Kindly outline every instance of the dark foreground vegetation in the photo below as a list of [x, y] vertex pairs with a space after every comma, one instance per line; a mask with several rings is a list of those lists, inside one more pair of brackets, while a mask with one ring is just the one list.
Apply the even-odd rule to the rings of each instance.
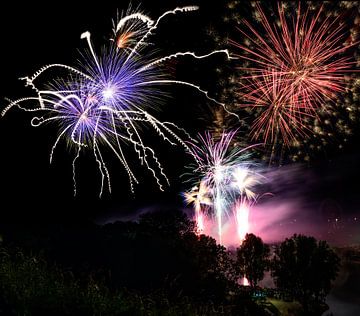
[[[0, 225], [2, 239], [0, 249], [0, 315], [164, 315], [276, 315], [276, 311], [271, 311], [267, 306], [265, 295], [273, 292], [286, 298], [300, 302], [303, 308], [299, 315], [320, 315], [325, 297], [338, 270], [339, 259], [325, 242], [317, 242], [314, 238], [295, 235], [278, 246], [272, 251], [259, 237], [249, 234], [238, 249], [230, 251], [219, 245], [211, 237], [193, 234], [195, 224], [179, 211], [160, 211], [143, 215], [138, 222], [118, 222], [101, 226], [90, 223], [70, 226], [56, 224], [38, 225]], [[267, 270], [271, 272], [278, 289], [274, 291], [262, 289], [257, 286]], [[239, 286], [238, 279], [246, 274], [251, 287]]]

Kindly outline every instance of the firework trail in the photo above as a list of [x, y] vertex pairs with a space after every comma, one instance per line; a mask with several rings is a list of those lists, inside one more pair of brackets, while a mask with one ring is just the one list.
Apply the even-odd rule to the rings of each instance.
[[205, 133], [205, 136], [199, 135], [199, 143], [190, 143], [191, 154], [195, 157], [196, 163], [191, 169], [191, 174], [196, 176], [198, 180], [200, 177], [204, 192], [210, 195], [200, 194], [196, 194], [200, 200], [195, 202], [191, 192], [185, 193], [185, 197], [188, 203], [190, 202], [194, 203], [195, 213], [197, 214], [201, 212], [201, 205], [206, 198], [206, 205], [211, 205], [215, 217], [217, 222], [219, 241], [222, 242], [222, 231], [223, 219], [238, 199], [250, 202], [255, 201], [257, 197], [254, 187], [260, 183], [260, 178], [254, 169], [254, 163], [249, 161], [250, 156], [249, 151], [250, 147], [246, 148], [231, 148], [231, 143], [237, 131], [232, 131], [227, 133], [223, 133], [218, 141], [215, 141], [210, 133]]
[[[198, 55], [193, 52], [177, 52], [168, 56], [155, 58], [156, 49], [147, 41], [155, 32], [163, 18], [170, 15], [195, 11], [199, 8], [195, 6], [188, 6], [165, 12], [156, 21], [140, 12], [127, 12], [113, 27], [114, 36], [99, 55], [91, 42], [91, 33], [85, 32], [80, 36], [88, 43], [88, 49], [82, 52], [82, 62], [78, 68], [60, 64], [51, 64], [43, 67], [32, 75], [21, 79], [35, 92], [35, 96], [11, 101], [7, 107], [2, 111], [2, 115], [15, 106], [25, 111], [41, 113], [32, 119], [32, 126], [40, 126], [47, 123], [57, 123], [59, 128], [58, 135], [51, 151], [50, 163], [59, 142], [64, 139], [75, 148], [76, 153], [73, 163], [74, 194], [76, 194], [75, 167], [82, 151], [91, 152], [96, 161], [101, 175], [100, 197], [102, 195], [105, 182], [111, 193], [110, 175], [102, 151], [103, 146], [109, 149], [117, 158], [127, 173], [131, 191], [134, 192], [134, 186], [138, 181], [125, 156], [125, 146], [131, 145], [140, 161], [152, 174], [161, 190], [163, 190], [163, 182], [169, 182], [154, 150], [143, 142], [140, 132], [143, 128], [152, 129], [165, 141], [173, 145], [179, 144], [188, 150], [188, 145], [181, 139], [190, 137], [184, 130], [172, 123], [159, 121], [148, 110], [157, 110], [165, 96], [160, 87], [166, 84], [178, 84], [194, 88], [211, 100], [225, 106], [209, 96], [208, 92], [189, 82], [171, 79], [165, 72], [164, 64], [169, 60], [185, 56], [191, 56], [196, 59], [206, 58], [214, 54], [222, 53], [231, 58], [226, 50], [217, 50], [205, 55]], [[49, 72], [57, 70], [65, 71], [69, 74], [60, 79], [51, 79], [43, 83], [39, 80]]]
[[238, 237], [240, 241], [244, 240], [245, 236], [249, 231], [249, 220], [250, 206], [246, 201], [242, 200], [243, 201], [237, 201], [237, 202], [234, 208], [234, 216], [236, 224], [237, 232]]
[[239, 29], [244, 38], [243, 44], [231, 41], [232, 45], [242, 50], [237, 57], [244, 62], [242, 67], [237, 68], [243, 73], [239, 89], [240, 107], [247, 107], [257, 113], [251, 129], [252, 139], [261, 140], [270, 145], [280, 141], [288, 147], [300, 141], [313, 133], [309, 121], [319, 121], [319, 114], [324, 111], [329, 112], [341, 93], [346, 91], [346, 83], [345, 76], [356, 71], [356, 62], [350, 52], [358, 42], [348, 40], [348, 31], [345, 23], [340, 16], [334, 17], [324, 12], [324, 7], [314, 10], [308, 4], [305, 10], [301, 8], [300, 0], [296, 12], [289, 17], [289, 12], [285, 12], [286, 3], [278, 3], [276, 20], [272, 21], [258, 2], [254, 3], [257, 18], [260, 23], [259, 28], [245, 20], [243, 22], [247, 29]]

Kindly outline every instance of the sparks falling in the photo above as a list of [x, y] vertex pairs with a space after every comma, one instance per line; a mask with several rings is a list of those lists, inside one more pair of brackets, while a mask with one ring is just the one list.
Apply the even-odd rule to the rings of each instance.
[[[198, 55], [193, 52], [178, 52], [164, 57], [154, 58], [157, 51], [153, 44], [149, 46], [149, 40], [159, 27], [163, 18], [173, 14], [194, 12], [199, 8], [193, 5], [168, 11], [155, 20], [140, 12], [129, 12], [113, 25], [114, 36], [99, 55], [93, 44], [90, 32], [84, 32], [80, 37], [87, 42], [88, 48], [81, 53], [82, 61], [80, 67], [73, 67], [61, 64], [50, 64], [39, 69], [34, 75], [21, 78], [34, 92], [35, 96], [18, 99], [12, 102], [2, 111], [2, 115], [15, 106], [25, 111], [42, 113], [31, 120], [32, 126], [40, 126], [46, 123], [57, 123], [59, 130], [50, 155], [50, 163], [59, 142], [64, 139], [76, 149], [73, 164], [74, 195], [76, 192], [76, 162], [82, 151], [92, 154], [97, 163], [101, 178], [100, 197], [105, 185], [111, 193], [110, 175], [103, 154], [103, 147], [109, 149], [117, 158], [127, 173], [131, 190], [134, 193], [134, 186], [138, 181], [126, 157], [126, 147], [132, 146], [141, 164], [147, 168], [155, 179], [160, 189], [169, 181], [155, 152], [149, 145], [145, 144], [141, 136], [141, 130], [145, 128], [154, 130], [164, 141], [172, 145], [180, 145], [189, 150], [188, 145], [181, 139], [190, 137], [184, 130], [172, 123], [159, 121], [149, 111], [159, 110], [160, 101], [166, 97], [159, 87], [169, 84], [179, 84], [195, 89], [209, 99], [225, 106], [209, 96], [208, 92], [189, 82], [174, 80], [165, 72], [164, 64], [169, 60], [188, 55], [196, 59], [202, 59], [220, 53], [230, 58], [227, 50], [217, 50], [205, 55]], [[68, 75], [60, 79], [50, 78], [44, 83], [40, 81], [51, 70], [67, 71]], [[35, 102], [36, 107], [29, 106]]]
[[[222, 243], [222, 232], [223, 220], [239, 200], [249, 206], [257, 198], [256, 187], [260, 182], [260, 177], [255, 168], [255, 164], [249, 161], [250, 156], [249, 152], [250, 148], [242, 148], [232, 147], [232, 140], [237, 132], [233, 131], [228, 133], [223, 133], [219, 140], [215, 141], [210, 133], [207, 133], [203, 136], [199, 135], [199, 143], [190, 143], [191, 153], [195, 159], [196, 163], [192, 168], [191, 172], [197, 179], [201, 178], [202, 191], [207, 193], [200, 194], [200, 188], [196, 193], [196, 200], [194, 197], [194, 190], [185, 194], [186, 202], [194, 204], [195, 212], [195, 217], [198, 227], [203, 225], [203, 219], [202, 204], [211, 205], [212, 214], [216, 219], [218, 230], [219, 242]], [[240, 232], [239, 236], [240, 242], [242, 237], [242, 233], [248, 222], [248, 215], [246, 218], [240, 214], [236, 223]], [[199, 214], [201, 214], [201, 223], [198, 222]]]
[[199, 185], [192, 188], [191, 191], [184, 193], [184, 197], [187, 204], [193, 204], [195, 212], [195, 221], [197, 225], [197, 233], [200, 234], [204, 233], [205, 227], [205, 222], [206, 210], [203, 208], [207, 208], [212, 205], [210, 196], [210, 192], [205, 183], [205, 182], [201, 181]]

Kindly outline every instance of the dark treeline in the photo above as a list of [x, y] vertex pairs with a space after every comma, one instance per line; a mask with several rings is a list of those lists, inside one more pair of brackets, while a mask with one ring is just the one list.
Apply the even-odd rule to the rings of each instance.
[[[91, 223], [76, 225], [49, 224], [45, 225], [0, 224], [1, 243], [0, 290], [1, 304], [0, 315], [202, 315], [267, 315], [266, 308], [254, 299], [254, 293], [259, 291], [257, 284], [263, 278], [265, 270], [271, 270], [276, 284], [283, 293], [300, 302], [307, 314], [318, 314], [316, 307], [323, 302], [330, 288], [330, 282], [336, 275], [339, 263], [337, 257], [325, 242], [317, 242], [314, 238], [296, 235], [286, 240], [272, 253], [259, 237], [249, 234], [241, 246], [235, 251], [229, 251], [209, 236], [194, 234], [194, 224], [182, 211], [159, 211], [142, 215], [137, 222], [117, 222], [101, 226]], [[244, 288], [238, 284], [239, 278], [245, 274], [252, 285]]]

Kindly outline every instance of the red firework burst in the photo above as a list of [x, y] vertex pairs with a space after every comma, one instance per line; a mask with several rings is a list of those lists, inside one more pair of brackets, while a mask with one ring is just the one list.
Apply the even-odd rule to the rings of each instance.
[[274, 140], [276, 135], [280, 133], [285, 143], [296, 139], [294, 131], [301, 137], [307, 134], [304, 122], [305, 116], [317, 117], [317, 111], [324, 106], [326, 101], [334, 101], [338, 93], [345, 91], [344, 73], [352, 71], [356, 63], [351, 57], [344, 54], [348, 49], [356, 44], [346, 42], [346, 34], [345, 25], [338, 16], [332, 19], [328, 16], [323, 18], [323, 10], [322, 6], [317, 12], [310, 12], [309, 7], [302, 13], [300, 2], [295, 17], [287, 19], [282, 5], [278, 4], [279, 21], [276, 25], [271, 23], [257, 2], [256, 6], [265, 36], [261, 35], [248, 21], [243, 21], [249, 32], [239, 30], [244, 36], [249, 45], [243, 45], [232, 41], [231, 43], [244, 52], [237, 56], [252, 66], [238, 68], [246, 73], [244, 77], [246, 84], [240, 83], [240, 94], [244, 103], [240, 106], [261, 107], [265, 108], [254, 122], [252, 128], [253, 138], [259, 138], [261, 134], [265, 142]]
[[253, 123], [250, 133], [253, 139], [263, 139], [265, 143], [276, 143], [280, 136], [285, 144], [290, 145], [290, 142], [296, 139], [296, 135], [305, 136], [309, 130], [304, 121], [306, 117], [313, 117], [313, 114], [307, 112], [301, 95], [294, 92], [291, 87], [291, 83], [287, 81], [283, 81], [281, 77], [276, 72], [264, 74], [263, 72], [264, 77], [255, 77], [250, 80], [246, 79], [245, 82], [240, 83], [241, 91], [248, 91], [240, 93], [244, 103], [240, 106], [245, 107], [249, 106], [260, 111]]

